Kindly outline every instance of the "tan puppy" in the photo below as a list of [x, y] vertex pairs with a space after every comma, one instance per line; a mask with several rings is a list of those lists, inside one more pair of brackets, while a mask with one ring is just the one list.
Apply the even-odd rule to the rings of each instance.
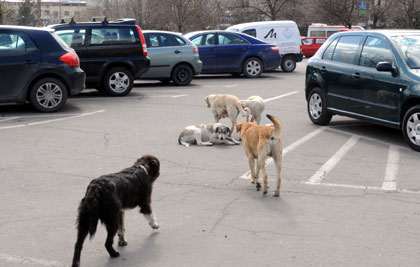
[[[244, 149], [247, 156], [253, 182], [256, 186], [257, 190], [259, 190], [261, 186], [258, 181], [260, 169], [263, 174], [263, 183], [264, 181], [263, 193], [267, 194], [267, 174], [265, 168], [265, 162], [268, 157], [272, 157], [276, 166], [277, 176], [277, 184], [276, 189], [274, 192], [274, 196], [279, 196], [281, 180], [280, 174], [282, 165], [282, 143], [280, 138], [282, 129], [280, 121], [275, 117], [267, 114], [267, 117], [273, 122], [274, 126], [259, 126], [254, 122], [247, 122], [239, 123], [236, 128], [242, 139]], [[257, 162], [257, 167], [255, 172], [254, 162], [256, 158]]]
[[249, 116], [250, 110], [242, 105], [240, 101], [236, 96], [224, 94], [213, 94], [206, 96], [205, 101], [208, 108], [211, 108], [216, 123], [218, 123], [220, 119], [228, 117], [231, 120], [232, 124], [230, 135], [232, 134], [236, 126], [237, 122], [237, 116], [241, 113], [243, 117]]

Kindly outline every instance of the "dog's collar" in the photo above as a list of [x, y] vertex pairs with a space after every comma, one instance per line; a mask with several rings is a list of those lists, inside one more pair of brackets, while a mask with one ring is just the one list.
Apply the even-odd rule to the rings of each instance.
[[145, 175], [149, 175], [149, 174], [145, 166], [141, 165], [138, 165], [135, 167], [140, 168], [147, 174]]

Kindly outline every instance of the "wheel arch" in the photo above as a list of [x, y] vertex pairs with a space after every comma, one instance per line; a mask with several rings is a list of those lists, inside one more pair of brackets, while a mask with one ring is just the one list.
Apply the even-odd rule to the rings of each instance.
[[103, 84], [106, 73], [113, 68], [122, 67], [122, 68], [126, 68], [132, 75], [134, 79], [135, 74], [134, 67], [135, 66], [133, 66], [127, 62], [110, 62], [110, 63], [104, 66], [101, 72], [100, 77], [101, 84]]
[[412, 97], [403, 102], [402, 106], [401, 104], [400, 115], [400, 124], [402, 128], [402, 123], [404, 119], [404, 117], [407, 111], [414, 106], [419, 105], [420, 105], [420, 98], [418, 97]]

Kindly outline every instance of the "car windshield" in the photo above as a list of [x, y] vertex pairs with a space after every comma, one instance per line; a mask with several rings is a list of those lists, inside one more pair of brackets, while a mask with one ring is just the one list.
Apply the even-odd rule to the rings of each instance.
[[405, 57], [406, 62], [411, 69], [420, 69], [420, 35], [401, 35], [397, 36], [392, 36], [393, 41], [397, 44], [403, 53]]

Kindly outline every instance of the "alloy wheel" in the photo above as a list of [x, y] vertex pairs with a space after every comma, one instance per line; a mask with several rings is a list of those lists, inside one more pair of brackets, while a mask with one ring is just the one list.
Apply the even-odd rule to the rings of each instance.
[[51, 109], [57, 107], [62, 102], [63, 98], [63, 89], [58, 85], [54, 83], [45, 83], [43, 84], [37, 88], [36, 93], [36, 100], [39, 104], [41, 106], [44, 108]]

